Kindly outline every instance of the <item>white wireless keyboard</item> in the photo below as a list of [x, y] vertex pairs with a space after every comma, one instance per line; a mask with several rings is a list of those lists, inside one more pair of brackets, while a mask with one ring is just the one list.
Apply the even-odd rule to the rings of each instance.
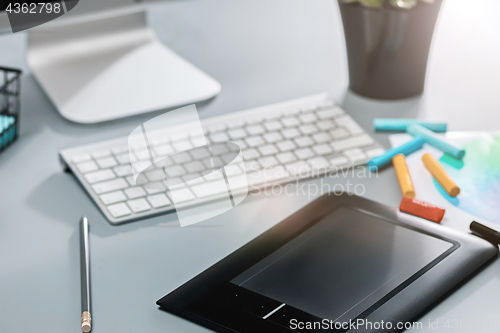
[[[348, 115], [325, 94], [321, 94], [202, 120], [205, 136], [209, 143], [217, 143], [217, 151], [211, 151], [223, 166], [225, 154], [235, 145], [224, 146], [224, 142], [233, 142], [239, 146], [245, 162], [230, 169], [232, 174], [247, 174], [249, 191], [269, 186], [323, 175], [343, 169], [364, 164], [371, 158], [384, 152], [383, 148], [376, 142]], [[133, 147], [129, 155], [128, 136], [83, 146], [63, 150], [59, 153], [61, 162], [65, 168], [73, 173], [110, 222], [116, 224], [132, 221], [175, 210], [166, 181], [166, 177], [188, 180], [196, 179], [195, 166], [203, 161], [204, 156], [195, 156], [186, 153], [183, 159], [184, 166], [155, 165], [157, 169], [148, 171], [146, 180], [155, 186], [136, 185], [133, 175], [132, 165], [139, 161], [149, 159], [151, 152], [156, 156], [168, 156], [199, 145], [200, 133], [190, 135], [188, 123], [181, 127], [173, 127], [166, 132], [173, 134], [169, 137], [152, 143], [149, 152], [143, 147]], [[220, 193], [214, 193], [210, 186], [197, 186], [195, 181], [176, 185], [176, 190], [182, 187], [182, 203], [176, 202], [177, 208], [201, 204], [218, 199]]]

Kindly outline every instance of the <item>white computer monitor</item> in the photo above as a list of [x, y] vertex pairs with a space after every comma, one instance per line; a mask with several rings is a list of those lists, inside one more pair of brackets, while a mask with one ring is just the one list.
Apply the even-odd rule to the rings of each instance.
[[[27, 58], [31, 71], [63, 117], [77, 123], [96, 123], [148, 112], [194, 103], [211, 98], [220, 92], [221, 87], [218, 82], [170, 50], [158, 40], [148, 24], [146, 10], [153, 5], [166, 0], [80, 0], [77, 6], [66, 14], [54, 20], [34, 28], [27, 30], [28, 36]], [[0, 32], [11, 31], [5, 12], [0, 14]]]

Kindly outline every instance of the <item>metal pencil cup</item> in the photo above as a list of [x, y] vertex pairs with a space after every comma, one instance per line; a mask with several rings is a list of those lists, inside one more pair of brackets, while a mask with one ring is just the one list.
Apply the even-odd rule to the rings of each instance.
[[[338, 0], [344, 28], [349, 70], [350, 89], [360, 95], [377, 99], [402, 99], [423, 93], [428, 55], [435, 25], [442, 0]], [[410, 2], [415, 5], [411, 9], [395, 8], [393, 4], [404, 4]], [[362, 3], [377, 3], [381, 5], [377, 8], [364, 7]]]
[[20, 102], [19, 100], [21, 71], [16, 69], [0, 67], [0, 152], [7, 148], [11, 143], [17, 139], [19, 131], [19, 116]]

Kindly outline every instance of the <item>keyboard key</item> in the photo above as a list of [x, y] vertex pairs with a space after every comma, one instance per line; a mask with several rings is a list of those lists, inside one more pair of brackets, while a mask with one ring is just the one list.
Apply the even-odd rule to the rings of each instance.
[[250, 148], [252, 149], [247, 149], [243, 151], [242, 150], [243, 158], [246, 160], [254, 159], [259, 157], [260, 155], [260, 154], [256, 149]]
[[279, 150], [283, 152], [290, 151], [296, 148], [298, 148], [297, 147], [293, 141], [287, 140], [288, 141], [283, 141], [276, 144], [278, 146]]
[[114, 148], [111, 150], [113, 154], [117, 155], [130, 152], [129, 151], [129, 149], [127, 145], [122, 145], [124, 146], [119, 146]]
[[90, 172], [93, 171], [98, 170], [98, 167], [96, 163], [92, 161], [87, 161], [89, 162], [85, 162], [78, 164], [77, 165], [78, 170], [82, 173]]
[[221, 156], [221, 157], [223, 161], [226, 165], [232, 162], [237, 156], [237, 155], [233, 153], [229, 153]]
[[212, 158], [204, 159], [203, 162], [207, 169], [208, 168], [219, 168], [223, 166], [224, 164], [224, 163], [220, 157], [214, 157]]
[[334, 117], [339, 116], [344, 114], [344, 112], [342, 109], [338, 108], [330, 108], [332, 109], [321, 110], [316, 112], [317, 116], [321, 119], [333, 118]]
[[106, 170], [101, 170], [85, 174], [85, 178], [88, 183], [91, 184], [111, 179], [116, 178], [116, 176], [113, 171], [109, 169], [104, 169]]
[[231, 176], [237, 175], [242, 173], [242, 171], [237, 165], [233, 164], [227, 166], [223, 168], [225, 172], [228, 177]]
[[266, 131], [274, 131], [279, 130], [283, 128], [282, 124], [279, 121], [275, 120], [277, 121], [272, 121], [264, 123], [264, 127], [268, 130]]
[[315, 142], [320, 143], [328, 142], [332, 141], [331, 137], [326, 133], [319, 133], [312, 136]]
[[310, 159], [307, 161], [312, 168], [317, 169], [325, 169], [329, 167], [330, 165], [330, 163], [323, 157], [315, 157], [317, 158]]
[[224, 131], [226, 129], [226, 125], [224, 124], [217, 124], [210, 126], [208, 129], [210, 133], [214, 133]]
[[116, 204], [108, 206], [107, 208], [111, 215], [116, 218], [132, 214], [128, 206], [124, 203], [118, 203], [120, 204]]
[[258, 161], [261, 165], [263, 168], [267, 168], [275, 166], [279, 164], [278, 160], [274, 157], [272, 156], [268, 156], [270, 157], [266, 157], [258, 159]]
[[175, 152], [171, 145], [167, 144], [163, 145], [154, 147], [153, 150], [157, 156], [164, 156], [173, 154]]
[[288, 164], [285, 166], [289, 173], [295, 176], [306, 176], [310, 173], [311, 169], [310, 165], [304, 161], [300, 161]]
[[318, 119], [316, 117], [313, 113], [309, 113], [307, 114], [303, 114], [299, 115], [299, 119], [300, 119], [302, 123], [306, 124], [314, 122]]
[[125, 179], [130, 186], [134, 186], [136, 185], [136, 181], [134, 177], [135, 176], [128, 176], [126, 177], [125, 178]]
[[278, 153], [278, 150], [275, 145], [271, 144], [269, 144], [258, 148], [260, 152], [263, 156], [272, 155]]
[[96, 160], [96, 161], [99, 166], [99, 167], [103, 169], [112, 167], [117, 165], [118, 164], [114, 157], [107, 157], [105, 158], [104, 158]]
[[137, 172], [141, 172], [145, 169], [151, 166], [151, 162], [148, 160], [146, 161], [138, 161], [132, 162], [132, 166]]
[[306, 125], [303, 125], [299, 127], [299, 130], [305, 135], [314, 134], [312, 133], [317, 133], [318, 129], [314, 125], [310, 124]]
[[258, 135], [265, 132], [265, 129], [260, 125], [253, 125], [255, 126], [250, 126], [246, 128], [247, 132], [251, 135]]
[[129, 199], [133, 199], [146, 196], [146, 194], [145, 190], [141, 187], [131, 187], [133, 188], [128, 188], [124, 190], [125, 193]]
[[249, 161], [245, 161], [244, 164], [245, 170], [248, 172], [255, 171], [261, 169], [261, 165], [255, 160], [247, 160]]
[[90, 160], [91, 158], [90, 154], [82, 154], [72, 157], [73, 164], [74, 163], [78, 163]]
[[162, 169], [157, 169], [155, 170], [149, 171], [145, 173], [145, 174], [149, 181], [153, 182], [156, 181], [163, 180], [167, 177], [166, 176]]
[[173, 165], [173, 162], [171, 158], [167, 157], [160, 158], [156, 157], [155, 160], [154, 164], [156, 168], [161, 168]]
[[128, 187], [129, 186], [127, 182], [122, 178], [112, 180], [99, 183], [98, 183], [92, 186], [93, 191], [97, 194], [101, 194], [104, 193], [123, 189]]
[[281, 131], [282, 135], [286, 138], [289, 139], [297, 137], [301, 135], [299, 131], [295, 128], [289, 128], [291, 129], [286, 129]]
[[172, 145], [176, 152], [181, 152], [194, 148], [192, 144], [188, 141], [187, 140], [183, 140], [183, 141], [174, 142]]
[[159, 136], [155, 136], [149, 139], [150, 144], [153, 146], [159, 146], [167, 143], [170, 142], [170, 138], [168, 136], [164, 135], [157, 135]]
[[233, 140], [232, 142], [236, 144], [241, 150], [247, 148], [247, 144], [242, 140]]
[[224, 133], [218, 133], [210, 136], [211, 141], [214, 142], [222, 142], [229, 141], [229, 137]]
[[231, 129], [237, 128], [239, 127], [243, 127], [245, 123], [243, 120], [234, 120], [236, 121], [232, 121], [228, 123], [227, 122], [227, 127]]
[[289, 117], [281, 120], [285, 127], [295, 127], [299, 125], [300, 125], [300, 121], [295, 117]]
[[176, 154], [171, 156], [170, 158], [172, 159], [175, 164], [181, 164], [192, 161], [192, 159], [191, 155], [187, 152], [180, 152]]
[[171, 135], [170, 138], [172, 142], [185, 140], [188, 139], [188, 133], [186, 132], [178, 132]]
[[337, 140], [340, 139], [350, 136], [350, 134], [343, 128], [338, 128], [330, 131], [330, 135], [335, 139]]
[[290, 152], [286, 152], [286, 153], [277, 154], [276, 157], [279, 161], [282, 164], [286, 164], [292, 162], [296, 160], [296, 158], [294, 154]]
[[274, 110], [275, 111], [266, 111], [264, 115], [264, 118], [267, 120], [273, 120], [279, 118], [281, 116], [281, 112], [278, 112]]
[[265, 142], [260, 136], [253, 136], [255, 137], [250, 137], [245, 140], [248, 145], [248, 146], [253, 147], [260, 146], [266, 143]]
[[314, 144], [313, 140], [310, 137], [306, 136], [302, 136], [304, 137], [297, 138], [293, 141], [297, 144], [298, 147], [306, 147], [310, 146]]
[[188, 135], [190, 138], [203, 137], [204, 135], [204, 133], [202, 129], [191, 129], [190, 131], [189, 129]]
[[346, 115], [346, 116], [336, 118], [335, 120], [337, 124], [344, 127], [353, 135], [355, 135], [360, 134], [364, 132], [362, 128], [350, 117]]
[[192, 143], [193, 147], [198, 147], [207, 145], [208, 142], [204, 136], [196, 136], [198, 137], [191, 138], [190, 141]]
[[243, 138], [247, 136], [246, 132], [242, 129], [236, 129], [228, 131], [228, 134], [231, 139], [239, 139]]
[[99, 159], [105, 157], [110, 156], [111, 153], [110, 150], [100, 150], [93, 153], [92, 154], [93, 158], [95, 159]]
[[150, 210], [152, 208], [151, 207], [147, 201], [143, 198], [138, 199], [132, 200], [127, 201], [127, 204], [131, 209], [134, 213], [137, 213]]
[[357, 148], [354, 149], [346, 150], [345, 149], [344, 153], [352, 163], [355, 163], [363, 160], [366, 159], [366, 155], [365, 154], [361, 149]]
[[117, 155], [115, 156], [117, 161], [121, 164], [126, 164], [137, 161], [134, 155], [132, 155], [132, 161], [130, 158], [130, 154], [128, 153], [123, 153], [125, 154]]
[[213, 155], [221, 155], [229, 152], [229, 151], [228, 147], [224, 144], [223, 143], [219, 143], [217, 144], [213, 144], [210, 146], [210, 150]]
[[139, 138], [135, 138], [134, 137], [132, 145], [131, 143], [130, 146], [132, 149], [133, 150], [137, 150], [146, 149], [147, 145], [145, 141], [143, 139]]
[[366, 151], [366, 155], [367, 154], [369, 158], [372, 158], [380, 155], [384, 153], [386, 151], [382, 148], [374, 148], [376, 149], [371, 149]]
[[162, 182], [166, 187], [171, 188], [175, 185], [175, 186], [182, 187], [185, 185], [181, 177], [170, 177], [168, 178]]
[[217, 170], [208, 174], [203, 177], [206, 181], [210, 181], [219, 180], [223, 179], [223, 175], [221, 171], [219, 170]]
[[283, 110], [282, 112], [284, 116], [292, 116], [298, 114], [300, 110], [301, 109], [295, 106], [296, 107], [291, 107], [288, 109]]
[[206, 169], [205, 165], [200, 161], [194, 161], [192, 162], [191, 162], [184, 164], [184, 168], [190, 173], [200, 172]]
[[338, 167], [349, 163], [349, 161], [346, 157], [342, 156], [338, 156], [338, 157], [331, 158], [330, 161], [331, 164]]
[[260, 184], [267, 183], [282, 179], [289, 177], [289, 174], [283, 166], [280, 165], [275, 167], [263, 169], [259, 171], [247, 173], [247, 179], [249, 185], [254, 186]]
[[211, 154], [207, 148], [205, 147], [199, 147], [189, 151], [189, 153], [193, 158], [195, 160], [201, 160], [203, 159], [211, 156]]
[[317, 145], [312, 147], [313, 151], [318, 155], [325, 155], [333, 152], [329, 145], [325, 144], [320, 144], [322, 145]]
[[337, 141], [331, 143], [332, 148], [336, 151], [342, 151], [348, 149], [370, 145], [374, 142], [372, 138], [366, 134], [362, 135], [345, 139]]
[[271, 132], [273, 133], [268, 133], [264, 135], [263, 134], [263, 138], [269, 143], [272, 143], [283, 140], [283, 139], [282, 135], [278, 132]]
[[156, 182], [154, 183], [150, 183], [144, 186], [145, 191], [149, 194], [154, 194], [164, 192], [166, 191], [166, 186], [162, 183], [164, 182]]
[[304, 149], [298, 149], [294, 151], [295, 155], [300, 159], [303, 160], [308, 159], [315, 156], [315, 155], [311, 149], [307, 148], [302, 148]]
[[257, 123], [261, 122], [264, 118], [261, 116], [253, 116], [251, 117], [246, 119], [246, 123], [249, 125], [257, 124]]
[[109, 193], [101, 195], [100, 196], [100, 200], [101, 200], [103, 204], [107, 205], [123, 201], [127, 200], [127, 198], [122, 191], [117, 191]]
[[167, 167], [164, 170], [168, 177], [178, 177], [183, 175], [186, 174], [186, 170], [180, 165], [173, 165], [175, 166]]
[[122, 177], [130, 175], [133, 173], [132, 169], [130, 165], [122, 165], [114, 168], [113, 169], [114, 173], [119, 177]]
[[191, 189], [198, 198], [202, 198], [211, 196], [223, 193], [228, 193], [228, 190], [227, 185], [224, 180], [219, 180], [221, 181], [210, 182], [206, 182], [202, 184], [191, 186]]
[[187, 188], [182, 188], [184, 189], [178, 189], [170, 191], [169, 194], [170, 199], [176, 204], [182, 203], [188, 201], [194, 200], [196, 198], [194, 194]]
[[319, 129], [323, 130], [323, 131], [332, 129], [336, 127], [336, 125], [332, 122], [334, 121], [328, 120], [323, 120], [316, 123]]
[[[202, 182], [203, 182], [203, 178], [200, 173], [196, 172], [195, 173], [191, 173], [183, 176], [181, 178], [184, 183], [190, 182], [188, 183], [190, 184], [196, 184]], [[168, 179], [167, 182], [168, 184]]]
[[134, 153], [135, 157], [139, 160], [150, 160], [151, 156], [148, 149], [143, 149], [139, 150], [135, 150]]

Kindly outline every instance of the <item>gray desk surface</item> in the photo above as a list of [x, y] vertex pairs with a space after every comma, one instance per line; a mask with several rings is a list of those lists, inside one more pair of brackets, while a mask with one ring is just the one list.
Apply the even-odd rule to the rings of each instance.
[[[56, 153], [63, 148], [126, 135], [139, 123], [156, 114], [150, 114], [104, 124], [85, 126], [65, 121], [56, 111], [27, 69], [24, 56], [25, 34], [0, 36], [0, 64], [23, 68], [21, 130], [20, 140], [0, 155], [0, 331], [5, 332], [78, 332], [80, 316], [79, 265], [77, 222], [83, 212], [90, 218], [94, 332], [201, 332], [207, 330], [157, 309], [155, 301], [309, 202], [316, 195], [280, 196], [266, 195], [250, 196], [237, 208], [209, 221], [187, 228], [179, 228], [175, 213], [117, 227], [108, 224], [71, 175], [61, 172]], [[429, 64], [427, 86], [423, 96], [403, 101], [387, 102], [363, 99], [347, 91], [347, 74], [345, 50], [338, 8], [333, 0], [260, 0], [242, 1], [221, 0], [173, 1], [156, 8], [151, 16], [153, 26], [164, 43], [220, 81], [223, 87], [222, 93], [212, 101], [199, 104], [199, 112], [203, 118], [325, 91], [331, 93], [360, 124], [388, 147], [387, 135], [373, 134], [370, 122], [374, 116], [419, 117], [448, 120], [452, 130], [488, 130], [500, 127], [498, 88], [500, 47], [498, 11], [500, 4], [497, 0], [455, 0], [445, 2], [437, 28]], [[439, 320], [441, 330], [446, 320], [463, 320], [475, 325], [475, 332], [499, 331], [499, 327], [487, 329], [484, 320], [500, 320], [500, 264], [497, 260], [423, 317], [422, 322]], [[396, 207], [401, 199], [394, 172], [385, 169], [378, 178], [354, 179], [350, 177], [328, 180], [331, 184], [351, 182], [364, 185], [366, 197]], [[466, 231], [468, 219], [446, 219], [445, 224]]]

